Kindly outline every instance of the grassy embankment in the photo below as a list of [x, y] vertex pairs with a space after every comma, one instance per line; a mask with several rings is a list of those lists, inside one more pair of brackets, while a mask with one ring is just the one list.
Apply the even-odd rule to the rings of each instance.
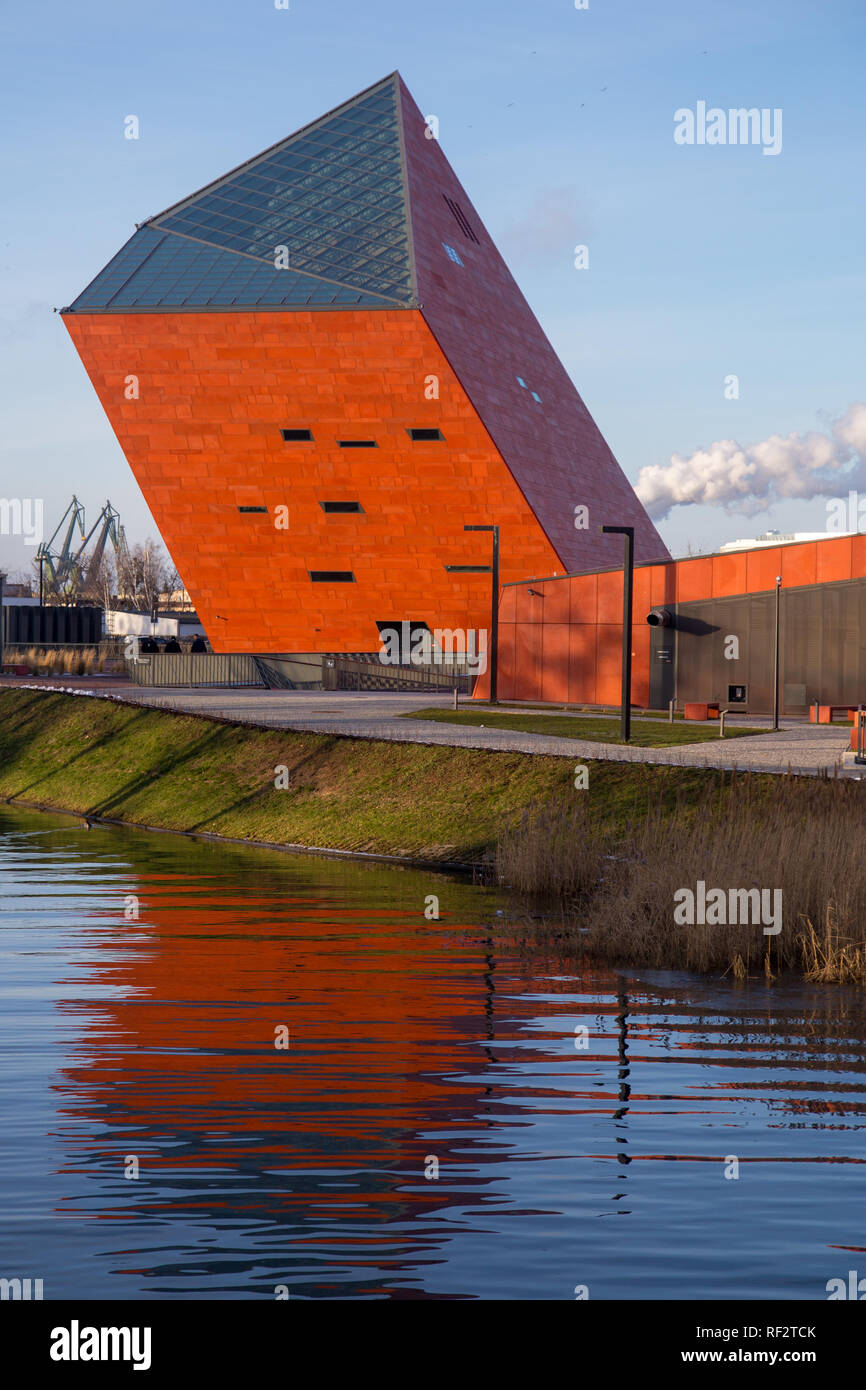
[[[735, 774], [692, 768], [591, 762], [588, 791], [574, 788], [574, 766], [566, 759], [259, 729], [84, 697], [0, 689], [0, 798], [140, 825], [253, 840], [444, 860], [495, 862], [500, 881], [547, 915], [525, 931], [551, 939], [575, 957], [650, 966], [744, 973], [794, 968], [815, 979], [866, 982], [866, 874], [861, 870], [866, 801], [861, 783]], [[677, 926], [673, 914], [673, 893], [700, 880], [710, 887], [783, 890], [783, 926], [779, 935], [766, 936], [759, 926]], [[289, 768], [290, 790], [274, 789], [276, 766]]]
[[[81, 696], [9, 689], [0, 691], [0, 797], [139, 825], [247, 839], [443, 860], [480, 862], [492, 857], [500, 830], [530, 805], [566, 805], [575, 796], [573, 767], [569, 760], [510, 753], [396, 743], [224, 724], [197, 717]], [[609, 763], [593, 766], [593, 808], [601, 823], [612, 830], [641, 814], [650, 803], [673, 808], [677, 795], [698, 796], [711, 775], [699, 770], [637, 767]], [[288, 767], [289, 790], [276, 790], [274, 768]]]
[[[518, 711], [511, 712], [489, 707], [468, 711], [456, 711], [433, 707], [401, 715], [402, 718], [509, 730], [596, 742], [621, 744], [619, 718], [575, 715], [559, 715]], [[719, 725], [695, 724], [632, 716], [630, 746], [657, 747], [700, 743], [719, 737]], [[766, 733], [767, 729], [728, 725], [725, 730], [725, 738], [733, 738]]]

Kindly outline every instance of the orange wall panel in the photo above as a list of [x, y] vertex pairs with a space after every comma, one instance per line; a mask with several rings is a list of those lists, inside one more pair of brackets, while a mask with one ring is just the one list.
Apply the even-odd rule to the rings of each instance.
[[523, 700], [537, 701], [541, 700], [542, 682], [542, 638], [543, 628], [541, 624], [530, 624], [525, 623], [515, 625], [516, 637], [516, 659], [517, 681], [520, 692], [519, 698]]
[[781, 571], [784, 587], [794, 587], [808, 585], [814, 583], [816, 578], [817, 552], [818, 548], [815, 542], [783, 547], [781, 553]]
[[591, 704], [596, 703], [596, 626], [591, 624], [570, 625], [569, 644], [569, 702]]
[[569, 674], [570, 658], [569, 627], [568, 623], [545, 623], [543, 627], [542, 652], [542, 700], [558, 703], [566, 703], [569, 699]]
[[670, 562], [649, 567], [652, 578], [652, 607], [676, 603], [677, 571], [676, 563]]
[[597, 621], [601, 623], [622, 622], [623, 575], [621, 571], [599, 573], [598, 581]]
[[713, 556], [711, 570], [711, 596], [718, 597], [744, 594], [746, 590], [747, 576], [747, 564], [745, 552]]
[[699, 557], [678, 562], [676, 566], [677, 580], [677, 602], [687, 602], [707, 597], [712, 592], [712, 560], [708, 557]]
[[571, 625], [586, 623], [596, 624], [598, 609], [598, 575], [592, 574], [571, 577], [568, 581], [570, 596], [570, 621]]
[[599, 624], [596, 630], [596, 660], [597, 664], [596, 703], [605, 704], [616, 704], [620, 702], [622, 686], [621, 662], [622, 646], [622, 627], [614, 624]]
[[851, 579], [852, 575], [852, 537], [839, 537], [817, 547], [817, 555], [816, 576], [817, 582], [831, 582]]
[[781, 548], [774, 546], [746, 552], [747, 560], [747, 592], [751, 593], [774, 590], [776, 586], [776, 577], [781, 575]]
[[569, 580], [557, 578], [540, 585], [534, 584], [530, 586], [541, 591], [543, 595], [542, 603], [544, 612], [544, 624], [554, 624], [563, 623], [568, 624], [570, 616], [570, 597]]
[[851, 537], [852, 554], [851, 565], [851, 578], [866, 577], [866, 535], [861, 535]]

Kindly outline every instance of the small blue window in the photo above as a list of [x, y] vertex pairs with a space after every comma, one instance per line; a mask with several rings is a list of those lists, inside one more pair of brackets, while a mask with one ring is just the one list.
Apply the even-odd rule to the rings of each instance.
[[463, 266], [464, 264], [459, 255], [453, 247], [443, 242], [442, 245], [450, 259], [458, 265]]
[[539, 395], [534, 391], [531, 392], [532, 396], [536, 402], [541, 403], [541, 399]]
[[527, 389], [525, 381], [519, 376], [516, 379], [523, 389]]

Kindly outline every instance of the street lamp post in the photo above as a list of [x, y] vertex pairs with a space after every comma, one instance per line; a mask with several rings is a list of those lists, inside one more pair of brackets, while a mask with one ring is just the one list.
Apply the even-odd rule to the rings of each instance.
[[464, 525], [464, 531], [473, 531], [491, 532], [493, 538], [492, 565], [445, 565], [446, 571], [452, 573], [491, 573], [492, 577], [490, 641], [489, 646], [490, 691], [490, 703], [497, 704], [498, 609], [499, 573], [499, 558], [500, 552], [498, 524]]
[[621, 736], [624, 742], [630, 742], [631, 698], [631, 664], [634, 546], [634, 527], [605, 525], [600, 528], [603, 533], [624, 535], [625, 541], [625, 550], [623, 592], [623, 622]]
[[775, 591], [775, 625], [774, 648], [774, 717], [773, 728], [776, 732], [779, 728], [780, 660], [780, 600], [781, 576], [777, 576]]
[[500, 536], [498, 524], [486, 525], [464, 525], [464, 531], [483, 531], [492, 532], [492, 580], [490, 646], [489, 664], [490, 668], [490, 704], [497, 704], [498, 611]]

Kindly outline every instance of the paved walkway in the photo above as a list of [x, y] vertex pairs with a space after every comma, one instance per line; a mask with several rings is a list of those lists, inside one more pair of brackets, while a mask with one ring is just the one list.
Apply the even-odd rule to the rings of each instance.
[[[780, 731], [728, 740], [718, 738], [718, 723], [707, 724], [707, 742], [670, 748], [636, 748], [540, 734], [402, 719], [401, 714], [426, 707], [450, 708], [452, 696], [429, 693], [353, 692], [334, 693], [252, 689], [152, 689], [119, 682], [83, 680], [30, 680], [3, 680], [2, 684], [35, 685], [49, 689], [73, 688], [113, 696], [127, 701], [274, 728], [287, 728], [368, 738], [560, 756], [577, 761], [603, 760], [760, 771], [778, 773], [792, 771], [809, 776], [826, 773], [860, 777], [866, 770], [840, 766], [849, 741], [849, 729], [786, 721]], [[758, 717], [742, 716], [742, 722], [752, 727], [770, 723]], [[563, 713], [559, 708], [536, 712], [542, 717]]]

